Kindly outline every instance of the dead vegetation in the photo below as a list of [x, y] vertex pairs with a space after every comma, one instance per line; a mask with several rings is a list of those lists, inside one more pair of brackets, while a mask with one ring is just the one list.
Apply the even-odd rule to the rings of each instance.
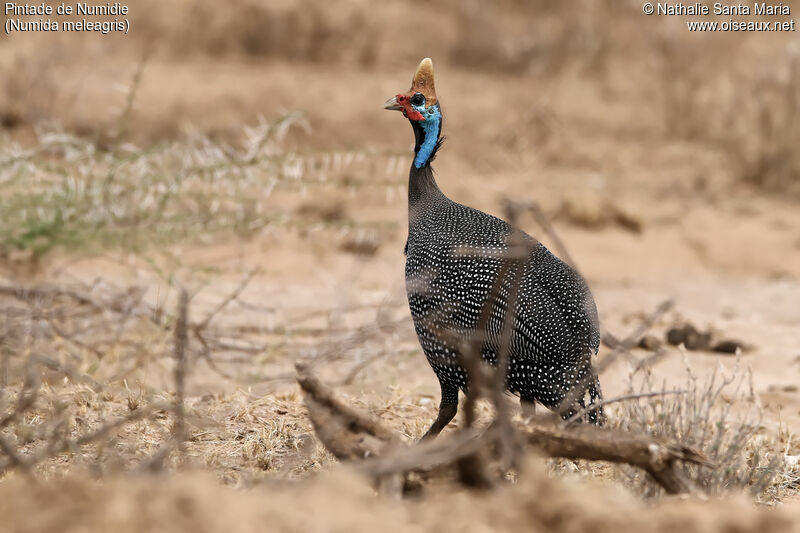
[[[671, 494], [688, 493], [691, 487], [675, 470], [680, 462], [692, 463], [707, 468], [715, 467], [705, 457], [688, 447], [681, 447], [656, 439], [650, 439], [621, 431], [605, 430], [589, 426], [562, 428], [550, 417], [523, 421], [514, 428], [511, 423], [494, 420], [482, 434], [469, 426], [443, 442], [429, 441], [406, 451], [397, 449], [398, 438], [374, 420], [342, 403], [305, 368], [300, 366], [298, 380], [306, 395], [306, 405], [318, 436], [328, 449], [340, 460], [367, 460], [362, 467], [379, 487], [392, 486], [396, 491], [403, 487], [398, 482], [412, 474], [429, 478], [439, 472], [457, 468], [459, 480], [467, 486], [487, 489], [499, 483], [490, 473], [503, 474], [503, 465], [519, 467], [521, 457], [496, 457], [493, 453], [511, 452], [519, 455], [522, 441], [547, 456], [631, 464], [649, 473], [658, 484]], [[482, 463], [491, 460], [500, 461], [500, 468]], [[392, 481], [392, 475], [401, 477]], [[495, 408], [496, 413], [504, 410]]]
[[[740, 371], [726, 375], [720, 369], [701, 381], [691, 370], [688, 360], [684, 357], [687, 368], [687, 382], [685, 391], [680, 394], [664, 395], [655, 400], [625, 403], [620, 413], [618, 424], [628, 430], [656, 437], [672, 437], [680, 444], [701, 451], [717, 468], [709, 469], [696, 468], [690, 465], [681, 465], [681, 475], [699, 490], [708, 495], [718, 495], [735, 488], [748, 491], [753, 497], [766, 501], [779, 500], [780, 485], [778, 478], [786, 469], [785, 458], [776, 439], [772, 440], [760, 432], [761, 417], [759, 401], [752, 387], [752, 376]], [[660, 493], [660, 488], [636, 472], [623, 470], [626, 481], [635, 490], [649, 496]], [[647, 372], [641, 381], [640, 390], [652, 391], [658, 387]], [[733, 414], [733, 405], [751, 405], [750, 409], [742, 413]], [[631, 393], [635, 390], [631, 379]]]
[[[605, 505], [638, 507], [623, 496], [548, 478], [535, 458], [538, 454], [569, 459], [561, 464], [583, 476], [606, 484], [619, 482], [634, 494], [692, 493], [698, 496], [735, 493], [744, 488], [761, 501], [777, 502], [796, 492], [799, 472], [788, 451], [792, 449], [791, 435], [783, 449], [759, 431], [758, 419], [742, 418], [737, 405], [758, 400], [740, 373], [720, 376], [703, 383], [690, 372], [686, 390], [659, 390], [646, 373], [639, 389], [622, 398], [613, 411], [611, 429], [565, 423], [547, 415], [529, 419], [513, 417], [502, 394], [497, 394], [495, 373], [478, 370], [482, 400], [473, 397], [473, 422], [436, 440], [415, 445], [385, 410], [356, 398], [346, 399], [321, 382], [315, 373], [323, 370], [329, 357], [324, 352], [298, 368], [299, 385], [304, 394], [306, 411], [297, 392], [255, 397], [243, 390], [233, 396], [186, 395], [186, 383], [205, 361], [215, 369], [233, 348], [224, 344], [231, 327], [217, 317], [233, 306], [255, 274], [243, 277], [233, 291], [206, 309], [194, 310], [188, 293], [178, 288], [170, 306], [155, 309], [144, 302], [136, 290], [115, 291], [107, 283], [94, 286], [8, 286], [3, 288], [3, 306], [18, 321], [4, 332], [3, 377], [7, 380], [0, 399], [1, 490], [10, 490], [25, 478], [46, 480], [25, 490], [29, 499], [21, 500], [9, 491], [3, 516], [11, 517], [15, 531], [47, 530], [45, 518], [16, 520], [39, 497], [61, 498], [49, 491], [68, 491], [74, 494], [84, 524], [101, 517], [104, 499], [134, 497], [117, 488], [123, 482], [137, 492], [149, 485], [149, 495], [136, 496], [132, 502], [179, 497], [198, 503], [190, 516], [202, 516], [202, 500], [211, 494], [217, 499], [227, 499], [214, 482], [190, 472], [202, 470], [215, 473], [224, 483], [252, 487], [262, 495], [298, 494], [298, 498], [355, 498], [369, 503], [369, 511], [351, 516], [352, 527], [363, 527], [383, 512], [403, 512], [407, 505], [419, 506], [417, 512], [427, 513], [452, 498], [457, 485], [493, 489], [480, 502], [522, 498], [530, 490], [563, 495], [577, 522], [602, 516], [614, 524], [634, 524], [641, 512], [610, 513], [586, 507], [588, 501], [609, 498]], [[163, 385], [136, 389], [124, 385], [135, 377], [131, 373], [109, 374], [110, 369], [129, 366], [114, 346], [125, 346], [151, 327], [150, 336], [158, 338], [138, 352], [148, 350], [153, 361], [165, 370]], [[745, 511], [755, 528], [785, 528], [787, 511]], [[385, 495], [415, 495], [417, 504], [388, 504], [386, 499], [363, 494], [365, 476]], [[333, 457], [346, 462], [359, 476], [342, 473], [297, 483], [274, 485], [308, 477], [319, 470], [338, 470]], [[675, 513], [689, 520], [690, 507], [673, 508], [674, 503], [660, 503], [650, 511], [652, 517]], [[62, 479], [67, 469], [82, 471], [104, 480], [109, 492], [104, 496], [95, 493], [95, 483], [73, 474]], [[703, 511], [725, 526], [726, 508], [715, 503]], [[298, 524], [304, 518], [276, 507], [281, 523]], [[641, 335], [641, 328], [617, 342], [621, 354]], [[46, 353], [55, 346], [67, 363], [24, 353]], [[670, 307], [662, 306], [642, 325], [644, 330]], [[635, 465], [611, 470], [585, 461]], [[118, 324], [110, 341], [93, 328], [111, 331], [108, 324]], [[125, 512], [110, 521], [123, 520], [131, 524], [141, 524]], [[543, 509], [529, 510], [544, 521]], [[147, 472], [156, 479], [129, 475]], [[540, 527], [568, 528], [554, 523]], [[142, 520], [157, 520], [147, 512]]]
[[[188, 294], [179, 291], [176, 314], [148, 307], [134, 289], [108, 294], [109, 287], [4, 287], [5, 300], [23, 303], [23, 308], [6, 305], [9, 329], [4, 332], [3, 379], [20, 375], [27, 376], [20, 388], [5, 386], [3, 422], [5, 433], [0, 443], [7, 458], [1, 470], [18, 469], [31, 475], [53, 472], [52, 460], [66, 453], [89, 459], [95, 454], [92, 472], [108, 476], [108, 465], [117, 463], [126, 453], [112, 444], [127, 427], [152, 435], [147, 457], [137, 450], [132, 465], [149, 470], [158, 469], [171, 454], [210, 445], [207, 465], [216, 464], [226, 445], [208, 437], [221, 434], [203, 418], [214, 398], [193, 399], [190, 412], [184, 406], [187, 360], [196, 365], [204, 360], [216, 370], [211, 355], [223, 349], [227, 354], [236, 348], [215, 341], [225, 333], [210, 327], [215, 316], [238, 297], [251, 275], [201, 319], [188, 317]], [[690, 389], [670, 400], [664, 397], [653, 403], [629, 403], [619, 423], [630, 435], [591, 428], [560, 428], [551, 418], [524, 422], [491, 424], [483, 433], [467, 426], [462, 432], [428, 446], [392, 451], [404, 438], [383, 426], [380, 422], [342, 403], [304, 367], [300, 373], [300, 386], [306, 391], [309, 413], [318, 437], [338, 459], [370, 459], [365, 468], [379, 478], [445, 466], [480, 450], [506, 450], [513, 455], [498, 459], [508, 467], [520, 463], [514, 451], [524, 441], [552, 456], [632, 463], [651, 473], [670, 492], [686, 491], [695, 485], [710, 494], [740, 486], [750, 487], [756, 495], [764, 492], [780, 469], [774, 459], [763, 465], [753, 444], [754, 425], [747, 421], [728, 421], [730, 406], [737, 398], [729, 398], [719, 418], [714, 418], [722, 390], [733, 382], [727, 377], [718, 388], [712, 381], [699, 388], [693, 376]], [[263, 424], [271, 425], [273, 418], [241, 414], [232, 415], [241, 423], [262, 427], [237, 432], [231, 441], [239, 441], [240, 458], [263, 470], [275, 470], [282, 445], [286, 451], [317, 456], [301, 423], [299, 435], [285, 435], [296, 443], [279, 444]], [[154, 328], [150, 335], [162, 337], [147, 348], [155, 360], [173, 358], [173, 386], [165, 390], [129, 391], [124, 398], [115, 382], [126, 381], [134, 368], [148, 363], [138, 360], [128, 364], [122, 347], [130, 345], [132, 331], [141, 336], [142, 326]], [[675, 476], [676, 458], [706, 465], [686, 473], [692, 485]], [[20, 358], [30, 347], [45, 353], [51, 345], [60, 346], [61, 360], [36, 355]], [[109, 357], [128, 371], [101, 379]], [[484, 474], [462, 473], [459, 478], [473, 480], [504, 471], [480, 466]], [[491, 393], [494, 381], [487, 373], [486, 399], [503, 403], [504, 397]], [[284, 417], [296, 408], [275, 403], [272, 412]], [[110, 340], [94, 329], [108, 330], [108, 320], [117, 325]], [[652, 383], [631, 399], [654, 394]], [[698, 472], [715, 472], [723, 466], [721, 474], [698, 478]], [[277, 469], [297, 468], [296, 457]], [[658, 442], [678, 436], [680, 445]], [[475, 462], [459, 464], [459, 468], [476, 468]], [[495, 442], [501, 430], [513, 433]], [[690, 447], [709, 453], [707, 460]], [[509, 417], [504, 406], [494, 412]], [[375, 458], [387, 454], [387, 464]], [[635, 434], [652, 435], [653, 441]], [[37, 325], [35, 332], [25, 325]], [[96, 450], [86, 455], [86, 447]], [[162, 353], [152, 351], [161, 345]], [[662, 448], [664, 455], [653, 453]], [[288, 429], [275, 427], [272, 432]]]
[[[37, 147], [30, 149], [9, 142], [0, 149], [0, 182], [4, 189], [0, 206], [7, 214], [0, 223], [0, 256], [17, 261], [36, 261], [54, 249], [89, 252], [117, 248], [137, 250], [180, 242], [208, 243], [223, 233], [247, 239], [270, 228], [304, 232], [315, 226], [315, 220], [309, 216], [308, 207], [295, 211], [285, 205], [281, 193], [312, 189], [324, 194], [328, 190], [341, 188], [343, 179], [351, 186], [385, 188], [395, 184], [388, 179], [352, 183], [351, 175], [381, 175], [390, 156], [365, 157], [357, 153], [326, 153], [306, 154], [285, 148], [284, 139], [291, 128], [309, 129], [301, 115], [291, 114], [278, 121], [245, 128], [238, 144], [218, 143], [201, 136], [144, 149], [124, 144], [110, 152], [97, 144], [64, 132], [43, 134]], [[392, 228], [374, 228], [368, 235], [356, 220], [321, 212], [323, 225], [342, 228], [344, 247], [369, 255], [377, 249], [375, 231], [384, 233]]]
[[[648, 496], [659, 492], [717, 495], [744, 488], [765, 501], [778, 501], [797, 484], [788, 448], [781, 454], [776, 443], [757, 435], [758, 424], [734, 414], [732, 407], [742, 403], [737, 395], [722, 395], [737, 377], [727, 375], [718, 386], [714, 376], [701, 386], [692, 373], [686, 390], [657, 390], [643, 363], [631, 373], [645, 372], [640, 389], [605, 401], [606, 407], [619, 401], [613, 428], [603, 429], [573, 424], [584, 412], [565, 423], [551, 415], [529, 419], [513, 418], [503, 391], [503, 383], [477, 359], [480, 334], [465, 344], [464, 364], [471, 370], [473, 392], [465, 402], [465, 426], [430, 443], [408, 446], [408, 436], [341, 398], [318, 379], [313, 369], [337, 360], [372, 335], [387, 335], [393, 325], [384, 321], [377, 329], [349, 332], [340, 345], [332, 344], [298, 367], [300, 388], [304, 391], [308, 418], [297, 408], [299, 396], [234, 400], [209, 396], [187, 398], [187, 378], [202, 364], [223, 379], [243, 382], [243, 378], [221, 368], [239, 356], [251, 357], [267, 350], [260, 328], [227, 325], [217, 317], [238, 300], [258, 271], [251, 271], [230, 292], [201, 313], [191, 313], [189, 292], [179, 286], [154, 308], [137, 288], [119, 289], [100, 280], [92, 285], [8, 285], [0, 287], [6, 318], [2, 338], [3, 414], [0, 424], [0, 448], [6, 457], [0, 472], [20, 471], [33, 478], [57, 476], [63, 460], [80, 463], [97, 477], [116, 476], [131, 470], [155, 472], [201, 465], [229, 483], [251, 484], [265, 478], [293, 478], [331, 464], [332, 456], [353, 463], [383, 492], [399, 495], [429, 491], [455, 480], [467, 487], [487, 489], [504, 485], [508, 471], [521, 476], [531, 448], [549, 457], [628, 464], [639, 469], [618, 471], [627, 486]], [[620, 340], [607, 333], [603, 341], [615, 349], [596, 367], [600, 373], [628, 350], [672, 305], [661, 304], [630, 336]], [[514, 222], [523, 211], [530, 211], [560, 248], [565, 246], [536, 204], [509, 203], [507, 217]], [[160, 380], [144, 388], [141, 378], [150, 366], [170, 371]], [[259, 382], [292, 380], [292, 373], [259, 378]], [[367, 360], [346, 373], [345, 384], [366, 367]], [[315, 446], [309, 421], [324, 449]], [[138, 392], [127, 385], [133, 378], [140, 382]], [[588, 467], [583, 475], [596, 478], [598, 471]], [[745, 402], [755, 399], [752, 388]]]
[[[378, 337], [390, 335], [397, 324], [384, 318], [358, 330], [308, 327], [319, 314], [294, 318], [294, 326], [264, 326], [273, 309], [252, 303], [243, 295], [260, 272], [256, 269], [244, 274], [229, 292], [209, 301], [202, 292], [203, 280], [192, 280], [190, 293], [175, 279], [183, 274], [165, 271], [167, 291], [153, 301], [145, 287], [118, 287], [100, 277], [89, 285], [78, 281], [41, 284], [6, 283], [0, 287], [2, 317], [0, 335], [0, 442], [0, 477], [19, 471], [34, 479], [59, 477], [73, 467], [99, 478], [142, 472], [156, 472], [198, 468], [214, 472], [222, 482], [237, 485], [256, 483], [263, 478], [301, 478], [331, 462], [331, 456], [316, 445], [296, 391], [279, 386], [295, 381], [290, 362], [304, 352], [316, 351], [311, 360], [323, 365], [354, 353]], [[197, 374], [234, 385], [239, 389], [229, 394], [196, 394]], [[227, 321], [225, 315], [232, 309], [244, 310], [252, 322]], [[280, 349], [287, 339], [295, 345], [275, 362], [268, 355], [271, 350]], [[348, 380], [365, 367], [364, 362], [353, 364]], [[266, 396], [252, 394], [251, 387], [258, 387]]]
[[[646, 359], [631, 372], [646, 379], [626, 396], [605, 400], [613, 425], [605, 430], [562, 421], [550, 414], [527, 420], [513, 415], [496, 375], [473, 359], [471, 374], [479, 380], [465, 407], [465, 425], [430, 442], [413, 445], [427, 412], [389, 398], [379, 403], [360, 396], [341, 397], [317, 376], [344, 362], [349, 367], [336, 382], [347, 385], [374, 360], [374, 356], [355, 356], [375, 337], [390, 336], [398, 323], [385, 316], [387, 310], [378, 308], [371, 322], [359, 329], [337, 329], [336, 321], [321, 330], [306, 329], [301, 318], [293, 327], [231, 323], [223, 316], [234, 306], [253, 310], [244, 293], [259, 271], [245, 273], [229, 292], [202, 306], [196, 293], [177, 284], [154, 306], [139, 287], [120, 288], [101, 280], [91, 284], [6, 284], [0, 288], [4, 315], [0, 433], [2, 486], [13, 486], [18, 477], [47, 481], [48, 486], [76, 485], [85, 496], [100, 501], [91, 483], [66, 472], [84, 472], [114, 486], [135, 472], [158, 476], [156, 485], [187, 491], [172, 474], [208, 470], [224, 483], [268, 492], [327, 490], [331, 488], [313, 474], [338, 469], [337, 458], [357, 470], [359, 478], [331, 483], [360, 484], [363, 475], [384, 495], [413, 496], [428, 509], [462, 485], [518, 499], [525, 488], [550, 484], [536, 455], [563, 458], [553, 472], [627, 487], [631, 493], [657, 497], [661, 492], [719, 496], [746, 490], [760, 502], [778, 502], [796, 495], [798, 472], [791, 435], [776, 438], [761, 431], [757, 418], [742, 417], [741, 406], [758, 398], [737, 373], [703, 382], [691, 374], [685, 390], [659, 389], [648, 373]], [[258, 358], [269, 350], [275, 334], [299, 342], [305, 334], [317, 338], [319, 350], [286, 358], [255, 380], [236, 370], [238, 359], [259, 367]], [[265, 395], [253, 395], [246, 387], [230, 395], [195, 395], [190, 384], [201, 369], [244, 387], [260, 382], [288, 385]], [[601, 373], [629, 350], [672, 306], [662, 303], [626, 339], [604, 336], [613, 351], [597, 366]], [[508, 204], [513, 221], [527, 211], [543, 223], [543, 233], [563, 248], [564, 244], [537, 204]], [[285, 363], [304, 358], [297, 377], [306, 403], [291, 385], [295, 374]], [[546, 490], [563, 490], [573, 504], [582, 490], [565, 483]], [[217, 492], [212, 481], [203, 480], [201, 494]], [[358, 514], [362, 526], [374, 517], [374, 512]], [[269, 310], [260, 306], [254, 318], [262, 321]], [[782, 511], [769, 519], [785, 525]], [[301, 518], [283, 513], [287, 524]], [[767, 519], [752, 510], [755, 523]], [[137, 478], [132, 483], [155, 483]], [[600, 497], [588, 492], [580, 498]], [[565, 247], [559, 254], [571, 258]]]

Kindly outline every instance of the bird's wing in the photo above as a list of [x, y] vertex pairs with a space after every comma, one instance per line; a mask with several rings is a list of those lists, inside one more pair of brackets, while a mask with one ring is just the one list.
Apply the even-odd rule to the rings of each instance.
[[584, 279], [571, 267], [551, 253], [545, 246], [538, 244], [533, 254], [533, 260], [529, 266], [532, 270], [533, 281], [539, 285], [561, 312], [571, 331], [573, 337], [583, 347], [589, 348], [594, 355], [598, 352], [600, 339], [598, 314], [593, 297]]

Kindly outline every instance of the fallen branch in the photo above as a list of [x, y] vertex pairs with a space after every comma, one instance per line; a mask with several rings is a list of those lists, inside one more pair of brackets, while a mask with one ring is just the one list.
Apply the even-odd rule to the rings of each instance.
[[317, 379], [310, 371], [307, 365], [298, 362], [296, 366], [298, 383], [306, 395], [305, 400], [311, 421], [318, 436], [328, 450], [341, 460], [355, 460], [377, 455], [389, 446], [399, 443], [398, 437], [372, 417], [349, 406], [336, 397], [332, 390]]
[[679, 494], [692, 492], [692, 488], [688, 480], [683, 477], [677, 467], [679, 461], [709, 467], [714, 467], [703, 455], [693, 449], [664, 442], [649, 436], [635, 435], [619, 430], [610, 430], [587, 425], [567, 429], [556, 426], [549, 422], [542, 424], [534, 422], [519, 428], [527, 442], [551, 457], [620, 463], [626, 463], [640, 468], [646, 471], [670, 494]]
[[[305, 365], [297, 364], [298, 382], [305, 393], [309, 415], [318, 437], [325, 447], [341, 460], [359, 461], [359, 467], [379, 483], [388, 476], [396, 476], [446, 466], [457, 466], [463, 469], [463, 460], [471, 458], [476, 461], [487, 451], [497, 451], [491, 443], [497, 442], [497, 432], [505, 430], [494, 424], [482, 433], [473, 426], [450, 436], [408, 447], [403, 447], [401, 439], [371, 416], [353, 408], [338, 398], [332, 390], [317, 379]], [[514, 431], [521, 435], [525, 443], [551, 457], [631, 464], [646, 471], [671, 495], [692, 492], [691, 484], [681, 474], [677, 464], [683, 462], [709, 467], [714, 467], [702, 454], [690, 448], [676, 445], [653, 437], [587, 425], [563, 428], [554, 423], [551, 417], [543, 417], [527, 422], [513, 424]]]
[[468, 428], [458, 432], [446, 439], [428, 439], [410, 447], [403, 447], [390, 449], [384, 454], [371, 460], [365, 461], [360, 465], [364, 472], [377, 478], [395, 474], [404, 474], [416, 471], [428, 471], [443, 466], [450, 465], [457, 461], [473, 455], [485, 449], [487, 445], [487, 435], [495, 430], [488, 430], [483, 433], [475, 428]]

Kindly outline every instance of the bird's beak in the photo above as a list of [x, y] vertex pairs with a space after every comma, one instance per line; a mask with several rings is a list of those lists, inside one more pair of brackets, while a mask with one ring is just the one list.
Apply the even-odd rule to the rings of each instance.
[[395, 96], [385, 102], [384, 107], [384, 109], [389, 110], [397, 110], [399, 111], [403, 109], [402, 106], [399, 105], [397, 101], [397, 97]]

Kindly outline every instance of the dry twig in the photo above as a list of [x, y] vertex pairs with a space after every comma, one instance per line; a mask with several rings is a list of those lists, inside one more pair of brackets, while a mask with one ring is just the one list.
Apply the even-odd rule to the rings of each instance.
[[587, 425], [578, 426], [567, 429], [555, 426], [549, 420], [544, 423], [534, 422], [520, 428], [527, 442], [551, 457], [625, 463], [644, 469], [670, 494], [692, 493], [693, 487], [682, 475], [677, 467], [679, 461], [710, 467], [714, 466], [701, 454], [691, 448], [673, 445], [648, 436], [634, 434]]
[[[477, 468], [480, 474], [488, 476], [488, 470], [483, 462], [501, 430], [496, 424], [481, 433], [474, 427], [469, 427], [448, 438], [425, 442], [409, 448], [400, 446], [401, 440], [372, 417], [349, 406], [336, 397], [332, 390], [320, 382], [306, 366], [298, 365], [298, 382], [306, 394], [306, 402], [314, 428], [323, 444], [338, 458], [351, 461], [370, 460], [359, 464], [363, 471], [375, 477], [378, 484], [383, 476], [397, 475], [449, 465], [457, 465], [462, 481], [471, 486], [474, 479], [463, 477], [463, 468]], [[679, 461], [710, 467], [713, 466], [703, 455], [688, 447], [674, 445], [653, 437], [586, 425], [566, 428], [555, 425], [550, 417], [544, 417], [513, 426], [529, 445], [552, 457], [606, 461], [631, 464], [647, 471], [670, 494], [689, 493], [693, 488], [676, 467]]]

